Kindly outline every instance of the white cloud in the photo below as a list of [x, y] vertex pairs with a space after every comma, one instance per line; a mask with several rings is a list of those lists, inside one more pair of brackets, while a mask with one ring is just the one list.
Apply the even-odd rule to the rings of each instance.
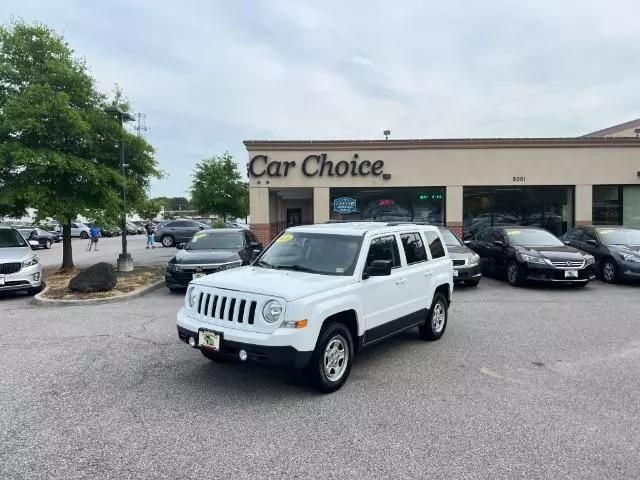
[[419, 0], [396, 2], [363, 0], [350, 2], [331, 0], [315, 3], [287, 0], [192, 2], [151, 1], [69, 2], [61, 7], [45, 0], [30, 2], [5, 0], [0, 20], [7, 21], [11, 14], [45, 22], [63, 33], [78, 53], [85, 56], [102, 90], [110, 90], [115, 81], [121, 85], [138, 110], [147, 114], [149, 140], [157, 147], [157, 159], [170, 176], [152, 187], [155, 194], [182, 195], [189, 186], [191, 168], [200, 158], [230, 150], [242, 165], [247, 157], [241, 142], [245, 139], [336, 138], [379, 138], [383, 129], [390, 128], [394, 137], [563, 136], [576, 135], [640, 116], [640, 73], [636, 63], [640, 54], [634, 1], [540, 1], [516, 4], [508, 0], [425, 2]]

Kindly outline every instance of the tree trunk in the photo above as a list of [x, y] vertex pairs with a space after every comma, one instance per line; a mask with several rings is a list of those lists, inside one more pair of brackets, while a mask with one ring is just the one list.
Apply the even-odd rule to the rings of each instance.
[[63, 239], [63, 257], [62, 261], [61, 270], [72, 270], [74, 267], [72, 251], [71, 232], [71, 221], [69, 220], [62, 225]]

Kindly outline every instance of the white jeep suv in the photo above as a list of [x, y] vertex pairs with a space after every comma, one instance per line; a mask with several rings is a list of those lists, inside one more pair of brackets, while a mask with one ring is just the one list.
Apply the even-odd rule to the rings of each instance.
[[306, 368], [311, 381], [321, 392], [332, 392], [341, 387], [349, 375], [354, 355], [362, 349], [416, 325], [425, 340], [438, 340], [445, 331], [453, 287], [453, 268], [444, 242], [437, 227], [402, 223], [356, 222], [293, 227], [281, 233], [251, 265], [221, 272], [195, 279], [189, 284], [183, 306], [176, 317], [179, 338], [211, 360], [236, 358], [295, 368]]

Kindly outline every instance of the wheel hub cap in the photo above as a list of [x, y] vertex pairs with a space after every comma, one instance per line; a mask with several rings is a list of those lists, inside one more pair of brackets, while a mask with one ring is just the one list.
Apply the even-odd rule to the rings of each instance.
[[444, 327], [446, 316], [445, 309], [442, 303], [438, 302], [434, 307], [431, 323], [432, 323], [432, 328], [435, 333], [440, 333]]
[[348, 359], [348, 345], [345, 338], [340, 335], [336, 335], [328, 342], [324, 352], [323, 363], [326, 377], [331, 381], [336, 381], [340, 379], [346, 370]]

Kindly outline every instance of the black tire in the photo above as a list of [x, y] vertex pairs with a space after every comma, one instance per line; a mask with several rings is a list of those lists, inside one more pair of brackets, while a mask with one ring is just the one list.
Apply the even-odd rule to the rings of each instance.
[[[331, 393], [341, 388], [349, 376], [353, 360], [354, 348], [352, 336], [349, 330], [343, 323], [331, 322], [323, 327], [318, 340], [311, 360], [307, 368], [308, 376], [313, 387], [323, 393]], [[333, 371], [336, 378], [331, 378]], [[343, 352], [342, 359], [339, 352]]]
[[479, 285], [480, 279], [475, 279], [471, 280], [465, 280], [464, 283], [466, 286], [471, 287], [476, 287]]
[[617, 281], [619, 273], [618, 268], [614, 260], [613, 261], [610, 257], [602, 262], [601, 271], [601, 277], [604, 282], [609, 283], [614, 283]]
[[[419, 326], [419, 334], [424, 340], [433, 341], [440, 339], [444, 333], [446, 329], [448, 318], [448, 302], [445, 296], [441, 293], [437, 292], [434, 296], [430, 310], [424, 323]], [[440, 317], [442, 314], [444, 318]]]
[[80, 238], [83, 239], [88, 239], [89, 236], [87, 232], [83, 231], [80, 234]]
[[169, 248], [175, 246], [175, 239], [172, 235], [164, 234], [160, 239], [160, 241], [163, 247]]
[[44, 248], [46, 249], [50, 249], [51, 247], [51, 240], [47, 239], [45, 242]]
[[516, 261], [512, 260], [507, 266], [506, 274], [506, 278], [508, 283], [513, 286], [518, 286], [522, 285], [523, 281], [523, 275], [522, 270]]
[[208, 349], [201, 349], [200, 351], [204, 357], [212, 361], [219, 362], [225, 362], [229, 359], [219, 354], [218, 352], [212, 351]]

